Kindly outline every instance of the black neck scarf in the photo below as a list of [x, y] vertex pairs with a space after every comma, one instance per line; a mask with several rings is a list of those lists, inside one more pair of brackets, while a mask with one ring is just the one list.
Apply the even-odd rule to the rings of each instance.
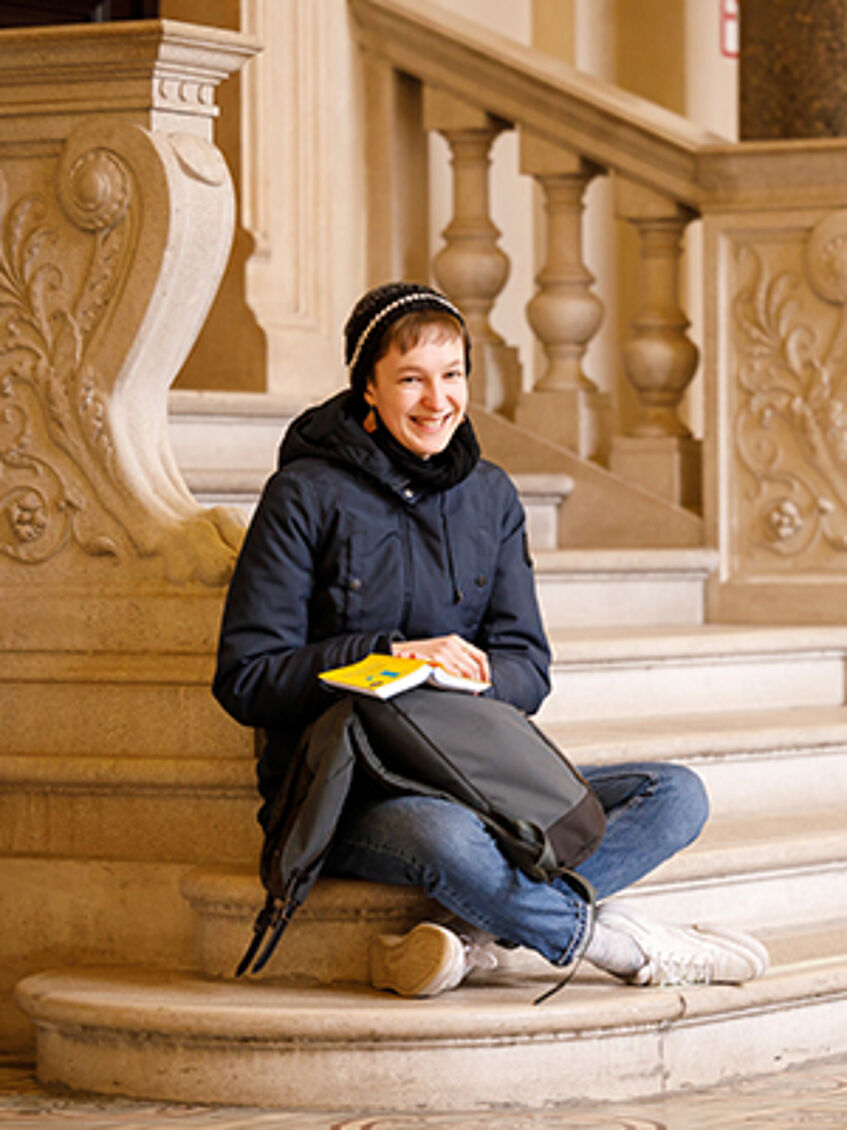
[[448, 489], [465, 479], [471, 472], [480, 458], [480, 448], [470, 421], [466, 417], [458, 427], [445, 450], [426, 459], [417, 455], [396, 439], [383, 423], [375, 409], [374, 412], [377, 426], [371, 437], [375, 443], [401, 472], [408, 477], [410, 484], [417, 488], [433, 492]]

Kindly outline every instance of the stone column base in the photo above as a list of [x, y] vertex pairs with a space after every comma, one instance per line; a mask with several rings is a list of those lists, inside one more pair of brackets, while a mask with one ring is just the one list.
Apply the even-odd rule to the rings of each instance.
[[617, 436], [613, 439], [609, 468], [615, 473], [646, 488], [655, 494], [684, 507], [699, 511], [701, 504], [701, 442], [689, 436], [669, 436], [649, 437]]
[[520, 426], [541, 435], [544, 439], [572, 450], [582, 457], [603, 460], [609, 407], [608, 397], [594, 389], [573, 388], [561, 390], [541, 390], [523, 394], [515, 413], [515, 422]]

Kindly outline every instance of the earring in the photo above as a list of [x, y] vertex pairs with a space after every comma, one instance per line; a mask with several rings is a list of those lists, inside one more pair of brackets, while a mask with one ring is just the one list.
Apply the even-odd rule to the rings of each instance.
[[373, 408], [370, 409], [363, 421], [363, 426], [365, 431], [370, 434], [374, 433], [377, 428], [377, 422], [375, 412]]

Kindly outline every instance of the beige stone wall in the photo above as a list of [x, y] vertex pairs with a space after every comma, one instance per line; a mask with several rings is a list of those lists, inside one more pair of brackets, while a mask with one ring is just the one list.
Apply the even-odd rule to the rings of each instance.
[[218, 141], [233, 171], [239, 198], [239, 221], [230, 265], [208, 322], [177, 383], [178, 387], [266, 391], [295, 406], [330, 393], [343, 378], [340, 351], [340, 327], [365, 278], [361, 82], [344, 0], [171, 0], [164, 0], [163, 16], [245, 30], [261, 39], [265, 50], [243, 75], [229, 81], [222, 92]]

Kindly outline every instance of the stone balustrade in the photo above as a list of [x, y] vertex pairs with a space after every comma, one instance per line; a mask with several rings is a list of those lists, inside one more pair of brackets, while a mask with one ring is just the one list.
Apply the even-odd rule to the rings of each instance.
[[[382, 83], [369, 82], [368, 120], [386, 125], [383, 105], [393, 83], [403, 85], [408, 113], [393, 116], [379, 143], [397, 163], [424, 129], [438, 130], [452, 148], [454, 172], [453, 216], [431, 269], [436, 279], [465, 311], [484, 364], [477, 401], [584, 460], [607, 461], [612, 473], [675, 505], [703, 511], [706, 541], [721, 551], [709, 612], [717, 620], [842, 620], [847, 531], [847, 394], [841, 393], [840, 362], [847, 305], [847, 260], [842, 251], [847, 212], [847, 141], [730, 143], [663, 109], [441, 10], [422, 12], [413, 0], [350, 0], [366, 74], [379, 73]], [[636, 417], [623, 434], [608, 435], [609, 404], [582, 368], [582, 359], [604, 316], [582, 253], [583, 199], [591, 178], [607, 176], [614, 182], [616, 215], [636, 232], [640, 266], [634, 318], [620, 346], [620, 364], [637, 397]], [[543, 202], [547, 235], [535, 295], [527, 295], [527, 317], [545, 359], [539, 377], [516, 370], [513, 350], [490, 329], [490, 317], [510, 265], [489, 212], [487, 180], [492, 140], [506, 128], [520, 132], [520, 171], [535, 179]], [[380, 242], [370, 241], [369, 275], [374, 283], [390, 276], [393, 264], [410, 261], [411, 244], [425, 228], [426, 197], [417, 178], [386, 227], [375, 176], [368, 195]], [[680, 280], [684, 232], [695, 218], [703, 224], [705, 323], [702, 357], [690, 339]], [[678, 409], [699, 364], [703, 372], [706, 424], [704, 440], [692, 436]], [[394, 167], [391, 182], [402, 195], [408, 181]]]

